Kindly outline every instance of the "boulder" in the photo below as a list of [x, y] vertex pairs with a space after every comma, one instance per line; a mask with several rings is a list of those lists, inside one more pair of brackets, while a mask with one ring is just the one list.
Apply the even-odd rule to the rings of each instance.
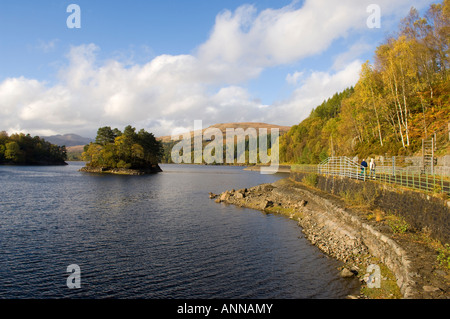
[[240, 192], [236, 192], [238, 193], [235, 193], [235, 198], [238, 199], [242, 199], [246, 196], [242, 193]]
[[220, 200], [223, 201], [227, 201], [229, 199], [230, 195], [231, 194], [227, 191], [223, 193], [222, 193], [220, 197]]
[[340, 273], [340, 276], [343, 278], [350, 278], [355, 276], [354, 271], [353, 273], [350, 269], [346, 268], [343, 268]]
[[440, 289], [436, 287], [430, 286], [423, 286], [423, 290], [426, 292], [435, 292], [440, 291]]
[[262, 203], [262, 208], [263, 210], [267, 208], [275, 206], [274, 205], [274, 203], [273, 202], [268, 200], [264, 200]]

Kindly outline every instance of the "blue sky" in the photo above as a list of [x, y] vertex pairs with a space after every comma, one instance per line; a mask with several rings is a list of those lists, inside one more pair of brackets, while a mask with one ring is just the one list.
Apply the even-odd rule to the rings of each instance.
[[[2, 55], [0, 79], [22, 75], [51, 80], [53, 72], [57, 71], [58, 63], [65, 63], [65, 56], [72, 46], [94, 43], [101, 48], [99, 59], [117, 58], [130, 59], [138, 63], [143, 63], [160, 54], [189, 54], [200, 44], [207, 40], [217, 14], [226, 9], [233, 10], [245, 3], [241, 1], [195, 0], [188, 1], [108, 0], [67, 1], [53, 0], [20, 0], [18, 1], [2, 1], [0, 5], [0, 31]], [[78, 4], [82, 11], [82, 27], [78, 29], [67, 29], [66, 20], [70, 13], [66, 13], [67, 6], [73, 3]], [[277, 1], [258, 1], [255, 6], [264, 10], [274, 4], [279, 8], [291, 2], [279, 0]]]
[[[376, 1], [381, 10], [381, 28], [368, 28], [366, 7], [375, 1], [358, 0], [252, 1], [185, 0], [157, 1], [139, 0], [121, 1], [1, 0], [0, 6], [0, 129], [41, 135], [75, 133], [92, 137], [98, 127], [106, 125], [122, 128], [128, 124], [163, 135], [192, 128], [194, 120], [203, 120], [204, 126], [217, 123], [253, 121], [284, 125], [296, 125], [309, 114], [311, 109], [336, 92], [355, 84], [361, 63], [372, 58], [375, 47], [394, 31], [411, 6], [423, 10], [436, 1], [420, 0]], [[66, 22], [68, 5], [73, 3], [81, 7], [81, 29], [68, 29]]]

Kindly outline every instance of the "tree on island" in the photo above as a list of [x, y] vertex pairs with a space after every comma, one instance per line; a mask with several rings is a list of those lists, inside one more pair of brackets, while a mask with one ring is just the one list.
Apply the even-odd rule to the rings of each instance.
[[82, 156], [83, 160], [87, 162], [87, 167], [93, 168], [116, 169], [114, 168], [143, 169], [150, 168], [158, 164], [162, 156], [162, 147], [160, 142], [156, 140], [152, 133], [147, 132], [143, 129], [136, 133], [136, 129], [129, 125], [122, 132], [116, 128], [112, 129], [108, 126], [103, 127], [98, 129], [95, 142], [85, 146]]
[[10, 136], [3, 130], [0, 134], [0, 164], [8, 164], [47, 165], [53, 165], [66, 164], [67, 155], [65, 146], [58, 146], [44, 140], [37, 136], [33, 137], [28, 134], [26, 135], [22, 133], [18, 134], [13, 134]]

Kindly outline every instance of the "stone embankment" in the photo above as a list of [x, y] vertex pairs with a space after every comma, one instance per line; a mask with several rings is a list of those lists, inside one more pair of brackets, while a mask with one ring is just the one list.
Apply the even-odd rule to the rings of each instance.
[[283, 179], [272, 184], [265, 184], [250, 188], [226, 191], [218, 195], [210, 193], [210, 197], [218, 203], [225, 203], [259, 210], [271, 213], [281, 213], [297, 221], [307, 239], [328, 255], [345, 263], [345, 267], [342, 271], [341, 276], [348, 276], [357, 275], [363, 284], [367, 280], [366, 269], [377, 260], [388, 268], [393, 274], [403, 298], [448, 298], [450, 292], [444, 284], [440, 287], [431, 286], [419, 278], [418, 271], [412, 264], [410, 254], [387, 234], [381, 231], [359, 216], [346, 209], [332, 198], [288, 179]]
[[[266, 165], [262, 165], [256, 164], [258, 165], [248, 166], [243, 170], [250, 171], [261, 171], [262, 168], [266, 167], [270, 168], [270, 166]], [[279, 165], [276, 170], [278, 174], [279, 173], [290, 173], [291, 171], [291, 167], [288, 165]]]

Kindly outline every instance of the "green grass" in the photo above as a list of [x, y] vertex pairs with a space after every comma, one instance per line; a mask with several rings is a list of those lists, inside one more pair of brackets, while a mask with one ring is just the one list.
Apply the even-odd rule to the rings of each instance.
[[314, 173], [312, 173], [307, 175], [302, 179], [302, 181], [303, 183], [311, 187], [316, 187], [318, 183], [318, 175]]
[[411, 227], [406, 221], [403, 217], [391, 214], [386, 217], [386, 220], [389, 227], [390, 227], [394, 234], [404, 234], [409, 231]]
[[376, 264], [380, 266], [381, 274], [381, 283], [380, 288], [370, 288], [365, 284], [361, 289], [361, 293], [365, 296], [370, 299], [401, 299], [402, 295], [396, 281], [395, 275], [383, 264], [374, 262]]
[[346, 190], [339, 193], [339, 195], [348, 205], [357, 207], [372, 208], [378, 195], [378, 191], [371, 192], [367, 190], [366, 185], [364, 185], [362, 189], [357, 191], [353, 190]]
[[441, 266], [445, 268], [450, 269], [450, 245], [448, 244], [444, 244], [446, 245], [441, 248], [440, 248], [436, 251], [438, 251], [437, 261], [439, 264]]
[[274, 214], [278, 214], [286, 216], [292, 219], [294, 219], [298, 220], [300, 217], [300, 220], [303, 216], [303, 214], [298, 210], [294, 208], [287, 208], [279, 206], [272, 206], [274, 207], [269, 207], [265, 209], [265, 212]]

